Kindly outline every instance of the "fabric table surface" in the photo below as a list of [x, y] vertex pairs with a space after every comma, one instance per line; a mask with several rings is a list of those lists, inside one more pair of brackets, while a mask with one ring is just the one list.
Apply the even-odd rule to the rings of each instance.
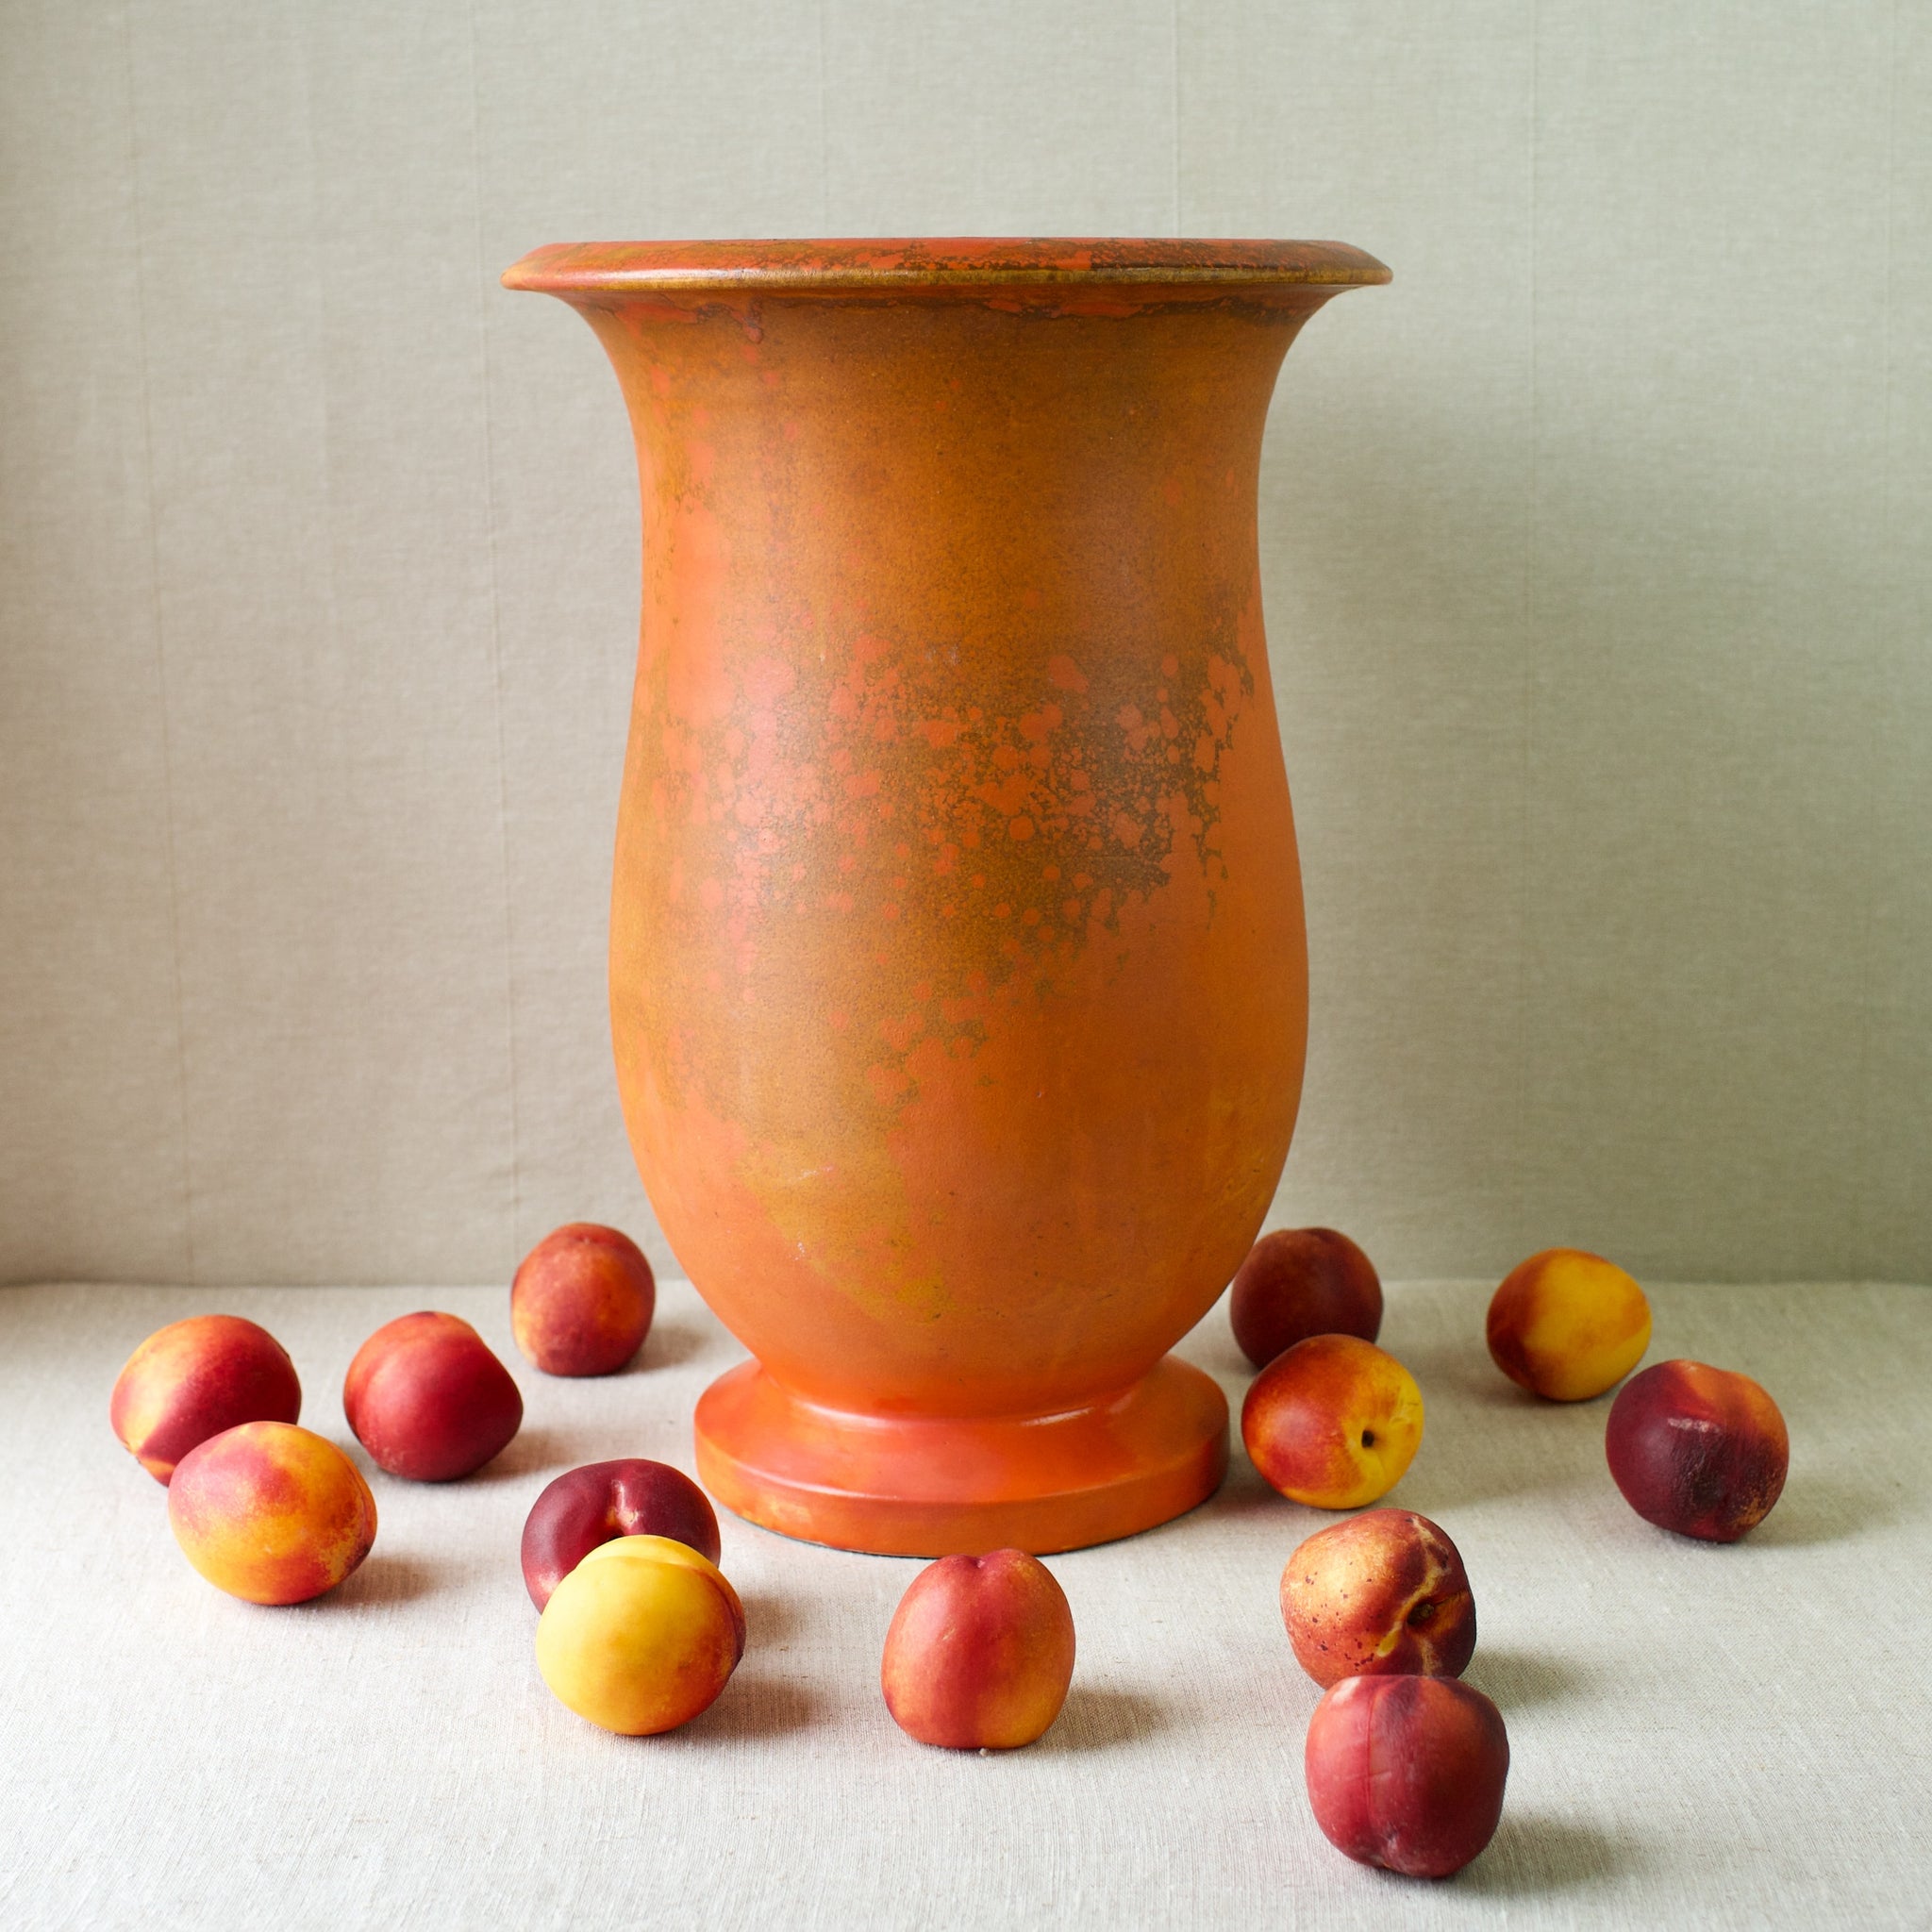
[[[1452, 1881], [1412, 1882], [1350, 1864], [1319, 1835], [1304, 1796], [1302, 1740], [1319, 1691], [1296, 1667], [1277, 1613], [1278, 1574], [1295, 1543], [1331, 1518], [1274, 1496], [1240, 1454], [1216, 1498], [1159, 1531], [1050, 1559], [1076, 1618], [1079, 1657], [1068, 1707], [1042, 1741], [1014, 1754], [957, 1754], [918, 1746], [893, 1726], [877, 1688], [883, 1633], [918, 1564], [817, 1549], [723, 1517], [723, 1566], [745, 1600], [750, 1647], [722, 1698], [681, 1732], [638, 1740], [603, 1734], [554, 1702], [537, 1673], [517, 1552], [525, 1513], [547, 1480], [578, 1462], [640, 1454], [691, 1468], [691, 1413], [701, 1388], [742, 1353], [684, 1283], [667, 1283], [640, 1361], [601, 1381], [547, 1379], [514, 1354], [504, 1290], [47, 1288], [0, 1289], [0, 1924], [12, 1927], [1081, 1926], [1883, 1925], [1932, 1924], [1932, 1691], [1926, 1378], [1932, 1364], [1932, 1291], [1917, 1287], [1657, 1287], [1651, 1362], [1680, 1355], [1750, 1373], [1780, 1402], [1793, 1442], [1788, 1491], [1761, 1528], [1729, 1548], [1675, 1539], [1638, 1520], [1610, 1482], [1602, 1453], [1607, 1401], [1545, 1406], [1503, 1380], [1482, 1343], [1488, 1283], [1394, 1286], [1381, 1341], [1415, 1371], [1427, 1402], [1423, 1448], [1390, 1500], [1440, 1521], [1465, 1555], [1481, 1628], [1468, 1679], [1497, 1700], [1513, 1760], [1503, 1823], [1488, 1853]], [[117, 1445], [106, 1422], [109, 1387], [136, 1342], [169, 1320], [221, 1309], [260, 1321], [290, 1348], [305, 1384], [304, 1422], [350, 1449], [373, 1482], [381, 1522], [373, 1556], [344, 1587], [307, 1607], [265, 1610], [224, 1596], [192, 1571], [168, 1531], [164, 1492]], [[340, 1382], [357, 1345], [382, 1322], [423, 1306], [462, 1314], [513, 1368], [527, 1401], [524, 1431], [492, 1466], [460, 1484], [415, 1486], [375, 1472], [342, 1422]], [[1247, 1372], [1217, 1307], [1181, 1346], [1240, 1402]]]

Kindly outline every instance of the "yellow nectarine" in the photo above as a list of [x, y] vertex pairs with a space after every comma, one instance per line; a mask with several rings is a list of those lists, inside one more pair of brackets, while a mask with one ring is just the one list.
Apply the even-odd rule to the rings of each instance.
[[1487, 1317], [1487, 1341], [1491, 1357], [1506, 1375], [1525, 1389], [1551, 1400], [1587, 1400], [1612, 1387], [1634, 1368], [1650, 1343], [1652, 1315], [1642, 1290], [1629, 1274], [1603, 1257], [1581, 1250], [1557, 1248], [1538, 1253], [1517, 1265], [1495, 1290]]
[[658, 1536], [625, 1536], [593, 1547], [558, 1584], [540, 1617], [536, 1638], [537, 1665], [550, 1690], [567, 1707], [604, 1728], [625, 1735], [655, 1734], [676, 1727], [709, 1707], [744, 1653], [745, 1621], [737, 1592], [711, 1562], [683, 1542]]

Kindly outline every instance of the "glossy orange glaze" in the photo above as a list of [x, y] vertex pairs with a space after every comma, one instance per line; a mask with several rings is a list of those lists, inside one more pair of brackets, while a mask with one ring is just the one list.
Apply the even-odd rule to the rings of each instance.
[[[667, 1237], [702, 1293], [762, 1363], [769, 1396], [700, 1409], [700, 1471], [732, 1507], [801, 1536], [936, 1555], [1002, 1541], [1041, 1549], [1064, 1475], [1031, 1457], [1037, 1418], [1119, 1404], [1216, 1298], [1252, 1241], [1285, 1158], [1301, 1081], [1307, 990], [1298, 869], [1262, 630], [1255, 524], [1259, 441], [1277, 365], [1303, 319], [1339, 288], [1387, 278], [1369, 258], [1329, 244], [975, 242], [595, 245], [537, 251], [504, 279], [569, 299], [595, 327], [618, 372], [636, 432], [644, 511], [643, 616], [612, 895], [611, 996], [620, 1087], [634, 1149]], [[1198, 1394], [1130, 1457], [1112, 1507], [1074, 1509], [1081, 1542], [1159, 1522], [1212, 1490], [1224, 1456], [1224, 1408]], [[976, 1498], [931, 1494], [929, 1424], [972, 1419], [1008, 1437]], [[825, 1421], [842, 1474], [815, 1521], [809, 1471], [780, 1508], [756, 1472], [795, 1451], [802, 1406]], [[870, 1536], [865, 1496], [917, 1518]]]

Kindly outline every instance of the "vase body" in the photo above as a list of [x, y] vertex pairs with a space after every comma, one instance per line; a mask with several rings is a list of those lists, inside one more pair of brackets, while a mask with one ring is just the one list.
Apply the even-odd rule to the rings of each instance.
[[1299, 877], [1262, 626], [1256, 533], [1258, 450], [1277, 365], [1301, 322], [1338, 289], [1387, 278], [1368, 257], [1330, 244], [982, 242], [602, 245], [538, 250], [504, 278], [569, 299], [594, 326], [619, 375], [636, 437], [643, 510], [642, 618], [611, 899], [610, 996], [619, 1086], [633, 1149], [666, 1238], [700, 1292], [755, 1358], [712, 1386], [696, 1415], [698, 1471], [719, 1500], [773, 1529], [846, 1547], [920, 1555], [1080, 1546], [1162, 1522], [1211, 1493], [1226, 1465], [1226, 1407], [1216, 1386], [1165, 1353], [1212, 1305], [1257, 1233], [1286, 1158], [1302, 1078], [1307, 978]]

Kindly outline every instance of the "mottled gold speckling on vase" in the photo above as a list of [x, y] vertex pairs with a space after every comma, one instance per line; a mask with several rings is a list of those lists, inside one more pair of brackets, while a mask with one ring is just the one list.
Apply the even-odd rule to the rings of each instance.
[[618, 372], [636, 436], [643, 508], [643, 615], [615, 862], [609, 985], [620, 1090], [635, 1154], [667, 1239], [701, 1293], [755, 1357], [708, 1391], [695, 1416], [699, 1474], [721, 1501], [777, 1531], [849, 1548], [924, 1555], [1074, 1548], [1159, 1524], [1211, 1494], [1226, 1466], [1227, 1409], [1212, 1380], [1165, 1354], [1215, 1301], [1257, 1233], [1286, 1158], [1303, 1074], [1306, 974], [1299, 873], [1261, 620], [1256, 525], [1259, 444], [1277, 366], [1303, 321], [1339, 290], [1386, 281], [1380, 263], [1337, 243], [969, 241], [563, 245], [536, 250], [504, 278], [568, 300], [594, 327]]

